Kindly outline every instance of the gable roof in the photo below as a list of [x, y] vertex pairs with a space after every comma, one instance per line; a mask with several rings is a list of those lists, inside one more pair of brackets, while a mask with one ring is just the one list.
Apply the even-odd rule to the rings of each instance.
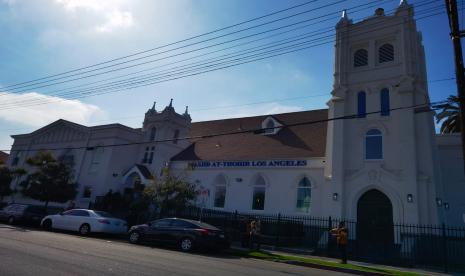
[[[245, 133], [190, 140], [193, 143], [170, 160], [174, 161], [207, 160], [239, 160], [293, 158], [324, 157], [325, 153], [327, 125], [326, 121], [319, 123], [282, 128], [276, 135], [264, 135], [251, 133]], [[310, 121], [323, 120], [328, 118], [328, 109], [316, 110], [250, 117], [200, 122], [193, 123], [190, 131], [189, 136], [197, 136], [242, 130], [249, 130], [261, 128], [261, 124], [267, 117], [271, 116], [284, 125]]]
[[153, 177], [149, 170], [146, 166], [138, 164], [135, 165], [143, 176], [144, 177], [147, 179], [153, 179]]

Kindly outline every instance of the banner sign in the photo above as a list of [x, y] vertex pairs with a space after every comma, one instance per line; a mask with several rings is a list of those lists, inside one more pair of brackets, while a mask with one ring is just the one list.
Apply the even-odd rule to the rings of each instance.
[[242, 167], [240, 168], [249, 167], [272, 168], [281, 167], [303, 167], [307, 166], [307, 160], [259, 160], [255, 161], [198, 161], [189, 163], [189, 167], [194, 168], [192, 169], [199, 168], [223, 168]]

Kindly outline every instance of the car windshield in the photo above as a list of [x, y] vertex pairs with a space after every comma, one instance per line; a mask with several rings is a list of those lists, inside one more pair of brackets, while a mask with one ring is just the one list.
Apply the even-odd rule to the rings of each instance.
[[94, 213], [101, 217], [112, 218], [116, 218], [113, 215], [107, 212], [101, 211], [94, 211]]

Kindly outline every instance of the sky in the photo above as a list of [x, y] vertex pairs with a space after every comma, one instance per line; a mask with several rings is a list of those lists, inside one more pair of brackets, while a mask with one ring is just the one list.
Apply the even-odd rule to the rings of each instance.
[[[255, 39], [263, 38], [261, 41], [236, 48], [243, 49], [325, 28], [330, 36], [343, 8], [348, 10], [348, 14], [355, 22], [374, 13], [376, 6], [382, 7], [388, 12], [399, 5], [399, 0], [370, 1], [338, 0], [317, 0], [307, 5], [183, 43], [146, 53], [151, 54], [207, 39], [212, 40], [145, 59], [160, 59], [149, 64], [52, 86], [38, 85], [21, 88], [9, 86], [110, 60], [171, 43], [307, 2], [303, 0], [100, 0], [0, 0], [0, 150], [9, 150], [13, 141], [9, 135], [31, 132], [61, 118], [89, 126], [117, 122], [133, 127], [141, 127], [144, 114], [156, 100], [158, 110], [163, 109], [173, 98], [173, 107], [181, 114], [187, 105], [193, 121], [200, 121], [325, 108], [332, 88], [334, 56], [334, 46], [331, 42], [292, 53], [207, 73], [117, 92], [76, 98], [62, 91], [74, 90], [77, 86], [142, 70], [149, 70], [167, 63]], [[431, 101], [443, 100], [456, 91], [455, 80], [435, 81], [454, 77], [453, 49], [449, 36], [446, 12], [417, 21], [417, 29], [421, 31], [425, 48]], [[325, 18], [324, 22], [311, 21], [313, 25], [273, 38], [266, 38], [271, 32], [258, 36], [174, 57], [169, 56], [188, 50], [257, 33], [317, 17]], [[417, 4], [416, 13], [418, 18], [444, 10], [443, 1], [409, 0], [409, 3]], [[313, 9], [305, 13], [217, 39], [213, 37]], [[229, 50], [215, 55], [233, 52]], [[216, 56], [211, 53], [204, 58]]]

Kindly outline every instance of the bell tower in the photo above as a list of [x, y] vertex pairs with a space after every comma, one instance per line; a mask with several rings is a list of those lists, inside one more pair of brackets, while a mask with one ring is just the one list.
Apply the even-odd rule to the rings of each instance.
[[392, 221], [397, 222], [420, 223], [435, 223], [439, 220], [435, 203], [436, 191], [440, 186], [438, 168], [435, 164], [435, 135], [432, 111], [420, 112], [412, 106], [429, 104], [425, 59], [421, 33], [417, 31], [413, 6], [402, 0], [394, 13], [387, 16], [382, 8], [377, 8], [372, 16], [360, 22], [354, 23], [345, 11], [336, 27], [334, 78], [332, 97], [328, 102], [329, 118], [345, 116], [355, 116], [351, 119], [329, 121], [328, 125], [325, 175], [330, 199], [331, 195], [338, 194], [340, 199], [331, 201], [328, 215], [345, 218], [356, 219], [360, 199], [366, 194], [375, 194], [379, 192], [387, 198], [392, 206]]
[[181, 114], [176, 112], [173, 106], [173, 100], [171, 99], [170, 104], [160, 111], [156, 111], [156, 102], [145, 114], [142, 130], [144, 144], [141, 145], [140, 150], [140, 160], [137, 162], [144, 165], [153, 173], [157, 174], [169, 159], [185, 148], [190, 142], [179, 138], [188, 137], [191, 126], [191, 118], [186, 107], [185, 113]]

